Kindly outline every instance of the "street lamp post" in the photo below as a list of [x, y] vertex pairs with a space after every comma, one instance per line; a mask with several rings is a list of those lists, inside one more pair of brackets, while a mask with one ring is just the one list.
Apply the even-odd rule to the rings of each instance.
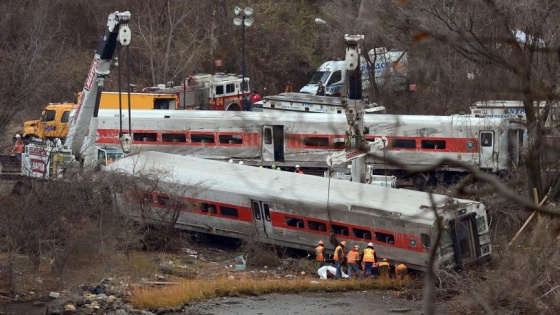
[[239, 6], [235, 6], [234, 11], [236, 16], [233, 21], [236, 26], [242, 26], [242, 83], [241, 89], [243, 94], [244, 102], [246, 97], [244, 93], [247, 89], [247, 85], [245, 81], [245, 27], [250, 27], [253, 23], [252, 15], [253, 13], [253, 9], [249, 7], [246, 7], [242, 10]]

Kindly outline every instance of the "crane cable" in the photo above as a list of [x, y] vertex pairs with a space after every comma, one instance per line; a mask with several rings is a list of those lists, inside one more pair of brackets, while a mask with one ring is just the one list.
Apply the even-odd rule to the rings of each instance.
[[[117, 50], [117, 61], [118, 91], [119, 101], [119, 141], [122, 150], [125, 151], [124, 145], [122, 140], [123, 134], [123, 126], [122, 99], [122, 95], [121, 72], [121, 52], [120, 47], [122, 46], [117, 44], [116, 48]], [[126, 59], [127, 77], [126, 81], [128, 100], [127, 104], [128, 112], [128, 135], [132, 137], [131, 114], [131, 98], [130, 61], [130, 49], [128, 44], [125, 49], [127, 54]]]

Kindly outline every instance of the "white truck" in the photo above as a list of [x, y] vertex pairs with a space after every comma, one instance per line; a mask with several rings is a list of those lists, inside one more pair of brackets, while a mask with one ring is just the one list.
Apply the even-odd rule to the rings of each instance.
[[[386, 84], [388, 77], [402, 83], [406, 80], [407, 72], [407, 54], [402, 51], [388, 51], [384, 48], [376, 48], [369, 51], [369, 56], [374, 65], [374, 73], [377, 84]], [[317, 90], [319, 81], [321, 81], [325, 87], [325, 95], [330, 96], [341, 96], [346, 78], [346, 60], [332, 60], [322, 64], [312, 76], [310, 81], [299, 92], [315, 95]], [[367, 89], [370, 84], [370, 74], [371, 69], [367, 64], [364, 58], [360, 56], [360, 68], [362, 75], [362, 89]]]
[[128, 24], [130, 17], [130, 12], [117, 12], [109, 14], [106, 30], [96, 51], [81, 94], [78, 105], [70, 119], [68, 135], [64, 144], [60, 140], [40, 142], [32, 142], [26, 146], [22, 158], [22, 175], [43, 179], [61, 177], [76, 160], [83, 166], [106, 165], [113, 159], [117, 159], [121, 157], [129, 150], [132, 143], [130, 134], [123, 134], [121, 138], [121, 148], [103, 148], [94, 146], [97, 134], [99, 103], [105, 80], [109, 74], [117, 44], [127, 46], [131, 39], [131, 33]]

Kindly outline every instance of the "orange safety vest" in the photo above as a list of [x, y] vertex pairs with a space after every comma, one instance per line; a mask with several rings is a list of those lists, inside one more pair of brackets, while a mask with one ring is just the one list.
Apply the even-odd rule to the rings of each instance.
[[397, 264], [395, 267], [395, 271], [397, 275], [401, 275], [407, 272], [407, 268], [406, 265], [402, 264]]
[[16, 141], [14, 145], [13, 152], [16, 153], [23, 153], [24, 149], [24, 143], [21, 141]]
[[324, 247], [322, 246], [318, 246], [315, 248], [316, 260], [322, 262], [325, 260], [324, 257], [323, 253], [324, 251]]
[[370, 248], [365, 248], [363, 252], [363, 262], [370, 262], [375, 263], [375, 252], [374, 250]]
[[390, 264], [386, 261], [381, 261], [380, 263], [379, 261], [378, 267], [386, 267], [390, 268]]
[[[340, 247], [340, 245], [336, 247], [334, 255], [334, 260], [337, 261], [342, 261], [342, 260], [344, 257], [344, 252], [341, 245]], [[341, 257], [339, 260], [339, 252]]]
[[357, 263], [360, 258], [360, 255], [358, 251], [357, 250], [353, 250], [349, 252], [348, 251], [347, 258], [347, 263]]

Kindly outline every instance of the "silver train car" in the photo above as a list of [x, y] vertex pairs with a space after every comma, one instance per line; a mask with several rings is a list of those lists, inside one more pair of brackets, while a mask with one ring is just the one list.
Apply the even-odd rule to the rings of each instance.
[[[327, 168], [326, 159], [331, 153], [344, 149], [346, 132], [348, 125], [344, 115], [329, 115], [313, 113], [271, 112], [237, 112], [137, 110], [132, 112], [133, 147], [136, 152], [147, 151], [158, 151], [221, 160], [242, 159], [245, 163], [267, 165], [274, 164], [285, 167], [293, 167], [297, 164], [304, 168]], [[409, 167], [426, 167], [441, 159], [459, 161], [495, 174], [520, 165], [526, 143], [525, 129], [521, 125], [512, 123], [508, 119], [490, 118], [479, 118], [466, 115], [442, 116], [376, 114], [364, 116], [365, 138], [372, 141], [377, 137], [386, 136], [389, 141], [388, 147], [382, 151], [382, 155], [395, 159]], [[101, 145], [118, 145], [120, 119], [127, 126], [127, 111], [122, 119], [116, 110], [100, 110], [97, 143]], [[439, 180], [445, 181], [467, 171], [448, 162], [429, 174], [419, 174], [415, 180], [420, 185]], [[398, 166], [392, 165], [379, 158], [369, 157], [367, 162], [385, 175], [402, 175]]]
[[435, 206], [434, 213], [429, 193], [416, 191], [381, 187], [294, 173], [151, 151], [129, 156], [115, 162], [106, 169], [111, 172], [123, 173], [133, 178], [135, 185], [124, 185], [118, 193], [118, 206], [133, 218], [142, 218], [152, 223], [173, 219], [177, 228], [186, 230], [247, 240], [254, 239], [264, 243], [309, 251], [313, 250], [319, 240], [325, 240], [327, 253], [333, 253], [334, 247], [327, 242], [333, 235], [339, 241], [347, 241], [349, 248], [357, 243], [363, 248], [369, 241], [374, 243], [377, 255], [393, 262], [403, 262], [413, 269], [426, 270], [430, 250], [437, 234], [436, 215], [443, 218], [442, 238], [437, 251], [438, 264], [461, 267], [490, 257], [491, 251], [488, 222], [484, 204], [475, 201], [452, 198], [442, 195], [432, 195]]

